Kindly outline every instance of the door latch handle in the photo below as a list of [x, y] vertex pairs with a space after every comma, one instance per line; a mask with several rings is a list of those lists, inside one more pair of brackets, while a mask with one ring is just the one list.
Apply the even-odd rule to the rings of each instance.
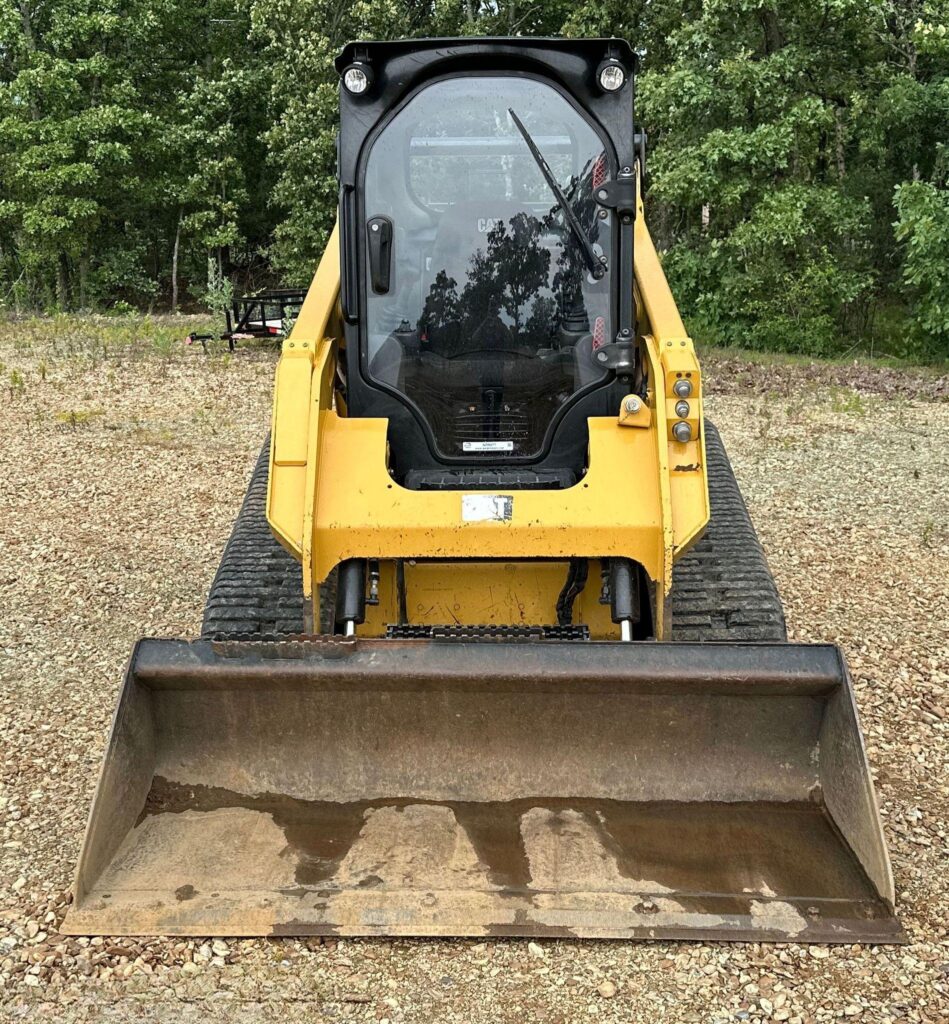
[[385, 294], [389, 292], [390, 286], [393, 227], [390, 218], [378, 216], [367, 220], [367, 227], [370, 281], [374, 294]]

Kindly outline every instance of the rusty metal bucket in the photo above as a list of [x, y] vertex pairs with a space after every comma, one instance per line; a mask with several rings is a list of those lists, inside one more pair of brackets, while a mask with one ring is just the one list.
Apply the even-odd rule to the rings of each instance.
[[845, 664], [833, 646], [326, 639], [279, 643], [141, 641], [130, 662], [77, 870], [74, 901], [62, 930], [75, 934], [305, 935], [496, 935], [877, 942], [904, 938], [893, 910], [893, 884]]

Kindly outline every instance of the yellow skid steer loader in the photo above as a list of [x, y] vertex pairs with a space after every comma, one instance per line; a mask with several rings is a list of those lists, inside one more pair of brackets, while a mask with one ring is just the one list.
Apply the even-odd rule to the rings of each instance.
[[212, 588], [200, 641], [142, 639], [130, 659], [78, 867], [68, 933], [232, 935], [504, 935], [872, 942], [901, 941], [891, 873], [846, 667], [837, 647], [788, 644], [780, 601], [715, 428], [702, 418], [703, 376], [657, 259], [643, 216], [644, 136], [633, 129], [634, 54], [622, 40], [455, 39], [350, 44], [339, 57], [341, 125], [338, 143], [339, 220], [276, 370], [272, 431]]

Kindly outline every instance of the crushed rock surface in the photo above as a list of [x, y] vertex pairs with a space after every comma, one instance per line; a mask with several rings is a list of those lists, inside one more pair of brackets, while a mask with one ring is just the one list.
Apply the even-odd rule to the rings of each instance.
[[140, 636], [195, 636], [203, 602], [268, 423], [273, 359], [250, 351], [230, 360], [187, 355], [96, 362], [72, 356], [46, 366], [0, 345], [0, 358], [19, 367], [24, 383], [5, 394], [0, 443], [0, 954], [0, 1019], [15, 1021], [298, 1021], [437, 1022], [610, 1021], [622, 1022], [853, 1021], [946, 1022], [949, 1018], [949, 706], [947, 599], [949, 595], [949, 404], [930, 400], [932, 388], [868, 387], [860, 375], [771, 392], [753, 367], [741, 388], [727, 362], [712, 372], [708, 408], [721, 430], [786, 604], [792, 639], [839, 642], [849, 658], [897, 883], [898, 909], [911, 940], [903, 947], [533, 941], [75, 939], [58, 934], [113, 708], [132, 643]]

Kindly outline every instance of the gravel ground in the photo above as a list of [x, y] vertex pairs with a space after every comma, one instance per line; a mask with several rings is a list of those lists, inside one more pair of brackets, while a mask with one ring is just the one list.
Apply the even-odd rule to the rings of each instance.
[[272, 359], [257, 352], [227, 358], [184, 355], [63, 356], [46, 365], [37, 355], [0, 339], [5, 411], [0, 432], [0, 1018], [12, 1020], [257, 1021], [542, 1021], [707, 1022], [774, 1020], [799, 1024], [836, 1019], [938, 1022], [949, 1020], [949, 752], [947, 748], [947, 492], [949, 403], [931, 400], [933, 378], [924, 374], [894, 385], [892, 371], [808, 372], [799, 391], [783, 370], [772, 394], [770, 370], [712, 360], [710, 411], [722, 430], [785, 599], [793, 638], [842, 643], [850, 661], [897, 880], [899, 911], [912, 941], [905, 947], [832, 947], [549, 941], [220, 941], [69, 939], [57, 935], [125, 659], [138, 635], [196, 635], [206, 591], [268, 421]]

